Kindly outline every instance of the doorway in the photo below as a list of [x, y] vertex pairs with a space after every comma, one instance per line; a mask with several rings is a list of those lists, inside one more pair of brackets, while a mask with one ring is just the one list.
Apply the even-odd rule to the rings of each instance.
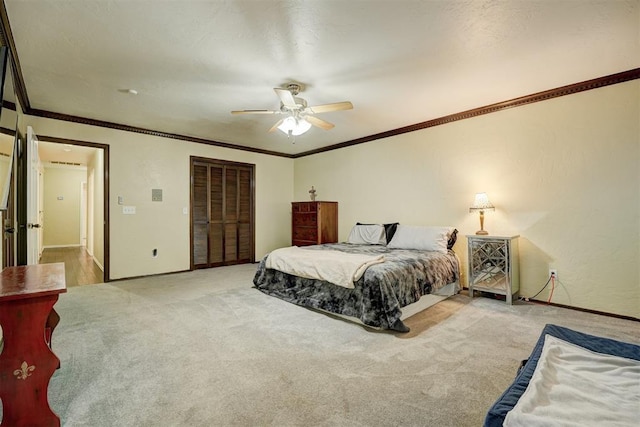
[[[36, 263], [64, 262], [67, 286], [106, 282], [109, 281], [109, 239], [108, 190], [109, 146], [105, 145], [43, 136], [39, 137], [38, 152], [43, 173], [41, 184], [41, 220], [38, 224], [41, 230], [43, 251]], [[18, 197], [18, 264], [26, 264], [28, 260], [25, 255], [27, 243], [25, 237], [21, 236], [28, 227], [25, 212], [25, 206], [20, 206], [26, 190], [25, 180], [26, 170], [24, 163], [18, 174], [19, 181], [17, 189]], [[22, 156], [29, 158], [23, 152]]]

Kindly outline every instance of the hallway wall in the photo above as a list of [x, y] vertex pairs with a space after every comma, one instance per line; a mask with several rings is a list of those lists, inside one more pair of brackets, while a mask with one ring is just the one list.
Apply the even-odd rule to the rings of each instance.
[[85, 167], [69, 166], [64, 166], [45, 164], [44, 170], [43, 200], [44, 204], [43, 247], [79, 246], [81, 244], [80, 237], [80, 205], [81, 183], [87, 179], [87, 171]]
[[93, 158], [88, 165], [88, 172], [93, 170], [92, 176], [92, 180], [87, 184], [88, 192], [88, 201], [90, 204], [88, 207], [88, 223], [91, 228], [86, 234], [91, 237], [91, 242], [88, 241], [88, 250], [100, 267], [104, 270], [104, 178], [104, 151], [101, 149], [97, 149]]

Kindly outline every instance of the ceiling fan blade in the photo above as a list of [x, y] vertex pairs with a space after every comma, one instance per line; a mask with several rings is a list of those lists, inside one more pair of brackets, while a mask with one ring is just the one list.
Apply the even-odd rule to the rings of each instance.
[[325, 130], [329, 130], [333, 128], [335, 125], [331, 123], [313, 116], [306, 116], [305, 119], [306, 120], [313, 125], [317, 127], [321, 128]]
[[315, 114], [334, 111], [354, 109], [352, 103], [348, 101], [340, 102], [315, 106], [311, 106], [306, 109]]
[[282, 103], [284, 106], [293, 108], [297, 107], [295, 100], [292, 94], [289, 90], [280, 88], [274, 88], [274, 90], [280, 99]]
[[276, 123], [269, 129], [269, 132], [273, 132], [278, 129], [278, 127], [284, 120], [283, 118]]
[[268, 110], [234, 110], [236, 111], [231, 111], [231, 114], [273, 114], [280, 113], [280, 111]]

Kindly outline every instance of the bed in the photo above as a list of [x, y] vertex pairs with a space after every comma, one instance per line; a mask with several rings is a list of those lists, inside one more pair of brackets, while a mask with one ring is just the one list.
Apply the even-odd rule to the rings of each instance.
[[[494, 427], [508, 425], [614, 425], [618, 426], [635, 425], [640, 416], [640, 346], [611, 339], [587, 334], [556, 325], [548, 324], [544, 328], [529, 358], [524, 361], [513, 382], [492, 406], [485, 417], [484, 427]], [[587, 380], [600, 377], [591, 377], [593, 371], [599, 374], [613, 373], [614, 385], [600, 379], [590, 385]], [[553, 354], [554, 347], [549, 347], [550, 342], [568, 343], [563, 355]], [[566, 376], [562, 371], [555, 368], [548, 358], [555, 358], [564, 370], [569, 369], [576, 372], [576, 376]], [[589, 366], [580, 354], [593, 355], [598, 362]], [[550, 381], [541, 373], [544, 366], [553, 370]], [[554, 409], [554, 400], [564, 397], [557, 401], [561, 413]], [[607, 393], [614, 393], [615, 398], [607, 397]], [[523, 402], [530, 396], [535, 398]], [[564, 379], [572, 377], [572, 382]], [[539, 379], [548, 382], [535, 382]]]
[[[445, 297], [458, 293], [460, 272], [459, 260], [452, 248], [457, 231], [447, 226], [437, 237], [437, 246], [428, 246], [422, 238], [423, 245], [415, 244], [416, 239], [429, 233], [419, 234], [425, 229], [408, 226], [398, 226], [395, 232], [389, 237], [389, 227], [382, 228], [383, 238], [377, 234], [362, 238], [353, 238], [354, 230], [363, 224], [355, 224], [347, 242], [307, 246], [301, 249], [314, 256], [322, 257], [324, 252], [383, 257], [385, 262], [371, 264], [358, 279], [353, 281], [352, 287], [347, 287], [316, 278], [304, 277], [268, 267], [269, 253], [260, 262], [253, 281], [255, 288], [268, 295], [302, 306], [335, 314], [358, 321], [371, 328], [408, 332], [409, 328], [403, 322], [403, 308], [417, 304], [424, 295], [437, 294]], [[425, 240], [434, 243], [433, 234]], [[408, 238], [414, 239], [414, 243], [406, 242]]]

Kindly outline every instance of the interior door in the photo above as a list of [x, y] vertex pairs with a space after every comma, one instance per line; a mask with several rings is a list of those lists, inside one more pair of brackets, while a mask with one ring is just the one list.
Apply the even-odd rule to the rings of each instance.
[[41, 226], [37, 228], [37, 259], [40, 260], [42, 256], [44, 243], [44, 190], [44, 170], [43, 166], [38, 156], [38, 168], [37, 172], [38, 176], [38, 196], [36, 208], [37, 212], [38, 223]]
[[0, 175], [0, 205], [2, 221], [1, 241], [2, 249], [2, 268], [15, 265], [16, 230], [15, 195], [14, 185], [16, 180], [14, 171], [17, 163], [15, 159], [18, 142], [17, 121], [16, 100], [14, 87], [13, 70], [11, 54], [6, 46], [1, 46], [0, 51], [0, 98], [1, 102], [0, 109], [0, 161], [3, 171]]
[[27, 150], [26, 175], [27, 197], [26, 210], [27, 222], [26, 227], [27, 239], [27, 264], [38, 264], [40, 258], [41, 248], [41, 235], [40, 231], [41, 225], [40, 192], [40, 161], [38, 151], [38, 139], [32, 127], [28, 125], [27, 130]]
[[[15, 210], [13, 186], [11, 182], [11, 189], [8, 196], [8, 209], [2, 213], [3, 222], [2, 243], [2, 253], [3, 257], [2, 262], [2, 268], [15, 265], [15, 215], [14, 208]], [[13, 175], [10, 181], [14, 180]]]
[[242, 263], [254, 262], [254, 165], [199, 158], [192, 158], [191, 169], [191, 268], [205, 268]]

